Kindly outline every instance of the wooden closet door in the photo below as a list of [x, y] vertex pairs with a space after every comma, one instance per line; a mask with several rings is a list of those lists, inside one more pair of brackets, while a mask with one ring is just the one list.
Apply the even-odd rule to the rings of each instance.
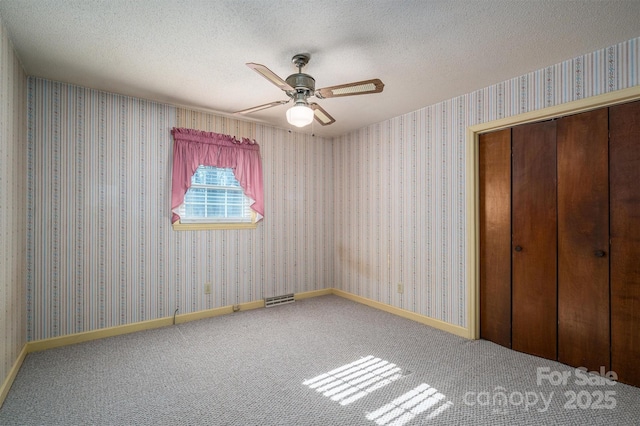
[[558, 202], [558, 361], [569, 365], [597, 371], [602, 365], [608, 372], [610, 363], [609, 232], [608, 156], [608, 109], [605, 108], [559, 119], [557, 124]]
[[611, 256], [610, 260], [611, 270], [611, 369], [617, 373], [620, 381], [640, 387], [640, 101], [627, 104], [610, 107], [610, 174]]
[[511, 218], [511, 129], [479, 135], [479, 190], [480, 274], [480, 334], [482, 338], [507, 347], [511, 347], [511, 264], [510, 260]]
[[555, 120], [519, 126], [512, 129], [512, 283], [512, 349], [550, 359], [557, 359], [557, 267], [556, 126]]

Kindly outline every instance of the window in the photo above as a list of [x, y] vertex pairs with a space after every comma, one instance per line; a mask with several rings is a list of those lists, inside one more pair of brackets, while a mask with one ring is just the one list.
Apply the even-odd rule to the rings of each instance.
[[228, 229], [256, 228], [256, 224], [264, 217], [264, 204], [262, 170], [259, 145], [254, 141], [245, 138], [239, 139], [228, 135], [183, 128], [173, 128], [171, 132], [174, 138], [171, 192], [171, 222], [175, 230]]
[[231, 168], [223, 168], [199, 165], [191, 179], [191, 185], [184, 197], [184, 202], [178, 210], [180, 221], [176, 228], [191, 229], [239, 228], [255, 226], [255, 214], [249, 206], [251, 201], [244, 193]]

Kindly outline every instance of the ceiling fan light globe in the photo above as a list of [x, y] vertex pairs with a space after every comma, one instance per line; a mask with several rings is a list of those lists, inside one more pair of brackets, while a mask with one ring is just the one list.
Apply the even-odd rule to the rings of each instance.
[[312, 123], [314, 116], [314, 111], [309, 107], [305, 105], [295, 105], [287, 110], [286, 115], [288, 123], [294, 126], [299, 127], [303, 127], [308, 125]]

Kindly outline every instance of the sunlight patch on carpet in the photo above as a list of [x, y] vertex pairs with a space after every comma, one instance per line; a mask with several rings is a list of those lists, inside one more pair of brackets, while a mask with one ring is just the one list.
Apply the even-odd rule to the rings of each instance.
[[347, 364], [303, 382], [304, 385], [345, 406], [395, 381], [402, 377], [401, 369], [392, 363], [370, 355], [351, 363]]
[[446, 401], [446, 396], [426, 383], [422, 384], [395, 399], [389, 403], [370, 413], [366, 416], [368, 420], [375, 421], [378, 425], [391, 426], [401, 426], [412, 420], [413, 418], [422, 413], [429, 412], [428, 419], [435, 418], [454, 404], [450, 401]]

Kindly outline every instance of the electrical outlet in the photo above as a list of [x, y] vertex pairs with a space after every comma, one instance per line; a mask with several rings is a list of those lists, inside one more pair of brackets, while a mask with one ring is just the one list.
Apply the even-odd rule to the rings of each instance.
[[404, 290], [404, 287], [402, 283], [400, 283], [402, 282], [398, 283], [397, 288], [398, 293], [402, 294]]
[[206, 283], [204, 287], [204, 293], [207, 294], [211, 294], [211, 283]]

